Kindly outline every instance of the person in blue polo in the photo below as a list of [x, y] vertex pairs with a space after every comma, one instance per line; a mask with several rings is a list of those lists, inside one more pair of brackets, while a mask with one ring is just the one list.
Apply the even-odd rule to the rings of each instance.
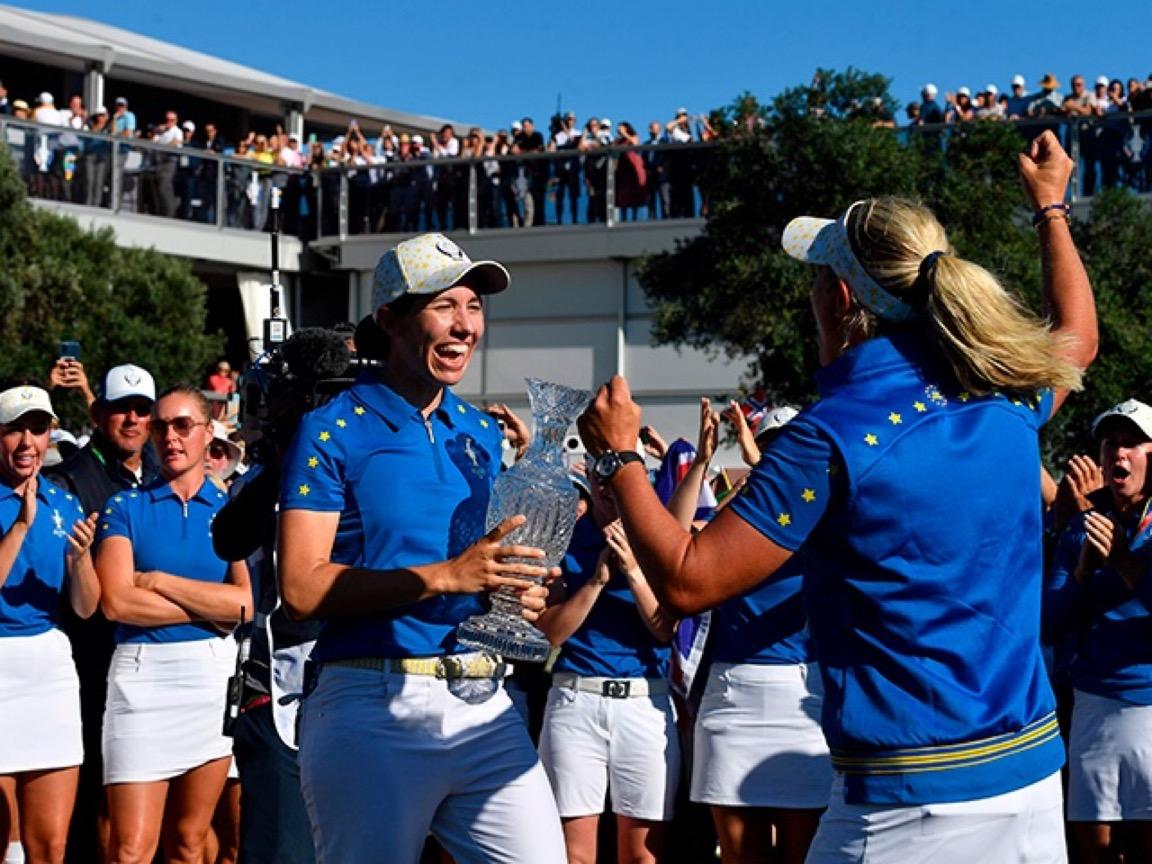
[[160, 477], [145, 486], [115, 493], [100, 512], [97, 569], [101, 582], [103, 611], [116, 626], [103, 728], [104, 780], [111, 826], [109, 861], [150, 863], [162, 841], [166, 860], [202, 861], [212, 817], [230, 770], [232, 741], [221, 733], [228, 679], [234, 669], [236, 646], [226, 630], [250, 614], [252, 600], [246, 564], [225, 562], [213, 553], [211, 523], [228, 498], [206, 476], [205, 455], [212, 437], [210, 404], [198, 389], [179, 385], [159, 395], [148, 428], [160, 462]]
[[805, 604], [825, 689], [822, 724], [837, 774], [807, 862], [1064, 862], [1060, 771], [1064, 753], [1039, 645], [1042, 559], [1039, 428], [1080, 380], [1095, 354], [1097, 338], [1092, 289], [1072, 240], [1064, 198], [1073, 163], [1047, 131], [1018, 159], [1045, 265], [1044, 293], [1052, 323], [1032, 315], [983, 268], [956, 255], [936, 217], [923, 205], [892, 197], [856, 202], [838, 220], [799, 218], [787, 225], [782, 240], [787, 253], [816, 267], [811, 296], [821, 365], [816, 378], [822, 398], [792, 420], [759, 462], [739, 498], [693, 538], [661, 510], [641, 471], [620, 454], [635, 442], [641, 416], [622, 378], [608, 382], [579, 422], [584, 442], [605, 470], [638, 560], [659, 598], [678, 614], [691, 614], [742, 592], [775, 573], [796, 553], [803, 555]]
[[1047, 641], [1069, 648], [1068, 678], [1075, 689], [1069, 744], [1068, 816], [1086, 862], [1117, 861], [1126, 850], [1129, 860], [1152, 860], [1152, 755], [1147, 746], [1152, 737], [1152, 547], [1152, 487], [1148, 465], [1152, 449], [1152, 406], [1130, 398], [1098, 416], [1093, 424], [1104, 485], [1088, 497], [1091, 509], [1074, 517], [1060, 537], [1045, 594], [1044, 621]]
[[542, 609], [546, 590], [517, 577], [546, 575], [545, 568], [514, 559], [542, 559], [542, 550], [500, 542], [523, 523], [523, 517], [510, 518], [485, 535], [485, 518], [492, 483], [500, 467], [500, 432], [493, 418], [460, 400], [449, 388], [462, 380], [484, 332], [483, 297], [506, 289], [510, 276], [496, 262], [473, 262], [444, 235], [425, 233], [383, 254], [374, 278], [375, 318], [384, 344], [382, 367], [362, 374], [351, 388], [304, 418], [284, 462], [281, 502], [280, 557], [283, 601], [290, 616], [325, 620], [311, 659], [319, 670], [301, 709], [299, 752], [302, 786], [319, 862], [383, 861], [415, 864], [430, 831], [459, 862], [563, 862], [564, 845], [548, 782], [521, 720], [500, 682], [507, 668], [498, 656], [465, 651], [456, 641], [456, 626], [483, 608], [479, 593], [507, 585], [518, 590], [529, 619]]
[[[7, 795], [0, 795], [0, 849], [7, 860], [62, 861], [83, 757], [79, 682], [67, 637], [59, 628], [62, 600], [82, 619], [92, 615], [99, 601], [100, 589], [89, 551], [95, 535], [95, 513], [85, 520], [78, 498], [39, 475], [55, 415], [47, 392], [36, 385], [0, 386], [0, 740], [0, 781], [12, 792], [15, 808], [9, 808]], [[18, 834], [23, 842], [10, 843], [8, 838]]]
[[573, 474], [573, 483], [589, 497], [588, 511], [578, 519], [562, 565], [563, 582], [555, 585], [552, 602], [537, 624], [553, 645], [561, 645], [545, 710], [539, 746], [563, 823], [569, 861], [595, 861], [597, 856], [598, 825], [608, 792], [616, 819], [619, 861], [661, 862], [680, 774], [680, 750], [668, 680], [675, 620], [660, 607], [633, 556], [609, 493], [595, 478]]

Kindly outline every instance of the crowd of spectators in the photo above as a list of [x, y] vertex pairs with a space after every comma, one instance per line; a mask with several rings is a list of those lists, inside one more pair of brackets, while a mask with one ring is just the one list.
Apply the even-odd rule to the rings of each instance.
[[1090, 89], [1083, 73], [1071, 76], [1069, 93], [1062, 92], [1062, 82], [1052, 73], [1046, 73], [1030, 91], [1027, 79], [1019, 73], [1013, 77], [1009, 90], [1003, 93], [993, 82], [974, 94], [968, 85], [941, 94], [934, 82], [923, 85], [920, 101], [907, 104], [906, 113], [909, 124], [915, 127], [960, 124], [975, 120], [1016, 121], [1029, 137], [1035, 137], [1045, 129], [1065, 126], [1065, 146], [1080, 157], [1082, 194], [1090, 195], [1100, 188], [1124, 184], [1142, 193], [1152, 187], [1152, 73], [1144, 82], [1133, 76], [1125, 81], [1103, 75], [1096, 77]]
[[[450, 123], [428, 134], [383, 128], [370, 135], [353, 119], [344, 132], [326, 140], [276, 128], [265, 132], [250, 131], [232, 141], [212, 122], [197, 123], [168, 110], [156, 124], [139, 123], [126, 98], [117, 96], [111, 108], [86, 106], [77, 94], [59, 108], [52, 93], [42, 92], [32, 102], [11, 98], [0, 81], [0, 114], [71, 130], [49, 135], [10, 124], [4, 135], [34, 196], [100, 207], [112, 206], [112, 146], [104, 137], [130, 139], [236, 157], [226, 162], [149, 148], [122, 147], [118, 208], [228, 227], [266, 230], [274, 189], [283, 193], [284, 230], [305, 237], [339, 233], [341, 168], [348, 186], [346, 231], [360, 233], [536, 226], [549, 224], [606, 222], [612, 186], [614, 220], [691, 218], [707, 212], [707, 198], [699, 183], [707, 154], [706, 148], [649, 145], [688, 145], [718, 137], [707, 117], [679, 108], [670, 121], [651, 120], [643, 133], [631, 123], [593, 116], [581, 123], [572, 111], [554, 114], [545, 132], [528, 116], [492, 133], [473, 126], [462, 136]], [[1140, 192], [1152, 188], [1152, 79], [1097, 77], [1090, 89], [1083, 74], [1072, 75], [1067, 95], [1055, 75], [1045, 74], [1031, 91], [1023, 75], [1016, 75], [1005, 92], [992, 83], [975, 93], [967, 85], [941, 94], [935, 83], [924, 84], [920, 100], [906, 105], [907, 123], [927, 136], [938, 136], [936, 128], [980, 120], [1015, 121], [1030, 136], [1057, 125], [1064, 126], [1064, 144], [1080, 156], [1082, 194], [1122, 183]], [[475, 184], [475, 213], [469, 213], [471, 185]]]

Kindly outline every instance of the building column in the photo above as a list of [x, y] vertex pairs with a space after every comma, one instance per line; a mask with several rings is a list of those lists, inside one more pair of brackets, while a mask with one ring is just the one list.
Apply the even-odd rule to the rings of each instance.
[[285, 127], [285, 131], [290, 135], [295, 135], [302, 145], [304, 141], [304, 119], [303, 106], [295, 104], [288, 107]]
[[105, 106], [105, 80], [102, 68], [97, 64], [90, 64], [85, 72], [82, 97], [84, 106], [90, 113], [100, 106]]

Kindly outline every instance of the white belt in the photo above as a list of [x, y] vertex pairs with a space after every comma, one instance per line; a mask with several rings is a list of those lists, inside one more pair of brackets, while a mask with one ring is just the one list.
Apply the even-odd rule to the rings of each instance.
[[668, 680], [653, 678], [626, 678], [618, 679], [603, 677], [583, 677], [563, 672], [553, 673], [553, 686], [597, 694], [604, 697], [620, 699], [661, 695], [666, 695], [669, 691]]

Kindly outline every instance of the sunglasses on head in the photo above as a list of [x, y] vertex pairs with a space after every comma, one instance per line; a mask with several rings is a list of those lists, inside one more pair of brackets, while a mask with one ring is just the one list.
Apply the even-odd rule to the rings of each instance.
[[51, 419], [41, 417], [27, 419], [23, 418], [18, 418], [12, 422], [3, 426], [3, 434], [8, 434], [17, 433], [22, 434], [26, 430], [35, 436], [40, 436], [48, 433], [51, 429]]
[[180, 438], [187, 438], [195, 427], [208, 425], [206, 421], [199, 421], [189, 416], [180, 416], [167, 420], [156, 418], [149, 421], [149, 429], [150, 433], [159, 437], [163, 437], [167, 435], [169, 428], [173, 429]]

